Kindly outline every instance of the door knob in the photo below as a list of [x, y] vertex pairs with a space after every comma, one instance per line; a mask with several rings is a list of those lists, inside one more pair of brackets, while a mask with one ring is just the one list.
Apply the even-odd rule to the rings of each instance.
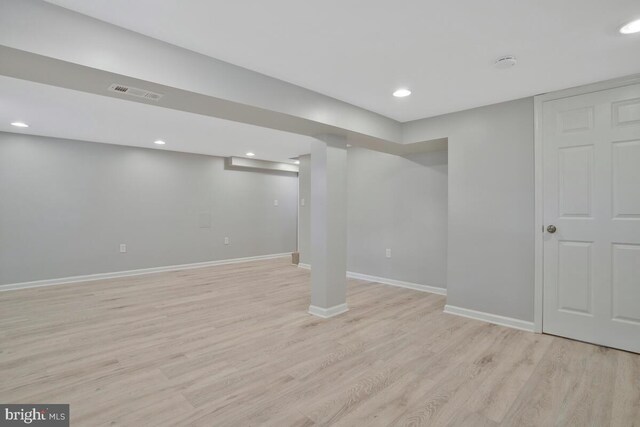
[[557, 229], [555, 225], [549, 225], [547, 228], [547, 232], [551, 233], [551, 234], [555, 233]]

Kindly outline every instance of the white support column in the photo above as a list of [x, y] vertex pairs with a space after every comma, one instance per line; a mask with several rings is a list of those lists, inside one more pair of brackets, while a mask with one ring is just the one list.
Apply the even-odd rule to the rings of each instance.
[[332, 135], [316, 136], [311, 148], [311, 303], [308, 313], [325, 318], [330, 317], [346, 312], [348, 308], [346, 302], [347, 217], [347, 199], [346, 176], [347, 158], [346, 141], [344, 137]]

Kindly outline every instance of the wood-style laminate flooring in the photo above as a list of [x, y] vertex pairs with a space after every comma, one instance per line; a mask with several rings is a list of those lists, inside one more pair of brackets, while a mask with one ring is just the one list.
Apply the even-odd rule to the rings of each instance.
[[0, 403], [71, 403], [71, 426], [249, 426], [253, 425], [294, 426], [332, 425], [349, 426], [425, 425], [432, 426], [640, 426], [640, 355], [541, 334], [528, 333], [443, 313], [444, 296], [349, 279], [348, 303], [351, 311], [326, 321], [308, 314], [310, 272], [290, 265], [286, 258], [91, 282], [4, 292], [0, 292]]

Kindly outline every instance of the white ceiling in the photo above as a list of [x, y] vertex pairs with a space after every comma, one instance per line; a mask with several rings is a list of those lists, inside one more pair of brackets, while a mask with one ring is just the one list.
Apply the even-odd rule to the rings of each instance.
[[[0, 131], [48, 136], [88, 141], [221, 156], [244, 156], [247, 151], [255, 152], [256, 158], [275, 161], [289, 161], [290, 158], [309, 153], [311, 138], [290, 133], [159, 107], [71, 90], [0, 76]], [[25, 129], [13, 127], [10, 122], [21, 121], [30, 125]], [[152, 142], [158, 139], [164, 140], [167, 145], [159, 146]]]
[[[617, 31], [622, 24], [640, 16], [640, 2], [636, 0], [340, 0], [307, 1], [295, 0], [159, 0], [46, 0], [137, 32], [305, 87], [401, 121], [406, 121], [470, 108], [640, 72], [640, 35], [620, 36]], [[491, 65], [496, 58], [506, 54], [517, 55], [519, 65], [509, 70], [497, 70]], [[404, 99], [392, 98], [391, 93], [400, 86], [410, 87], [414, 95]]]

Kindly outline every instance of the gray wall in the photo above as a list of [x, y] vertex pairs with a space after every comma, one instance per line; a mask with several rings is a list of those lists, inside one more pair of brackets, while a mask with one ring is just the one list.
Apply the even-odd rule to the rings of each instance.
[[298, 250], [300, 254], [300, 263], [306, 264], [310, 264], [311, 249], [310, 242], [310, 210], [311, 202], [310, 191], [311, 187], [310, 178], [310, 155], [305, 155], [299, 157], [299, 198], [298, 239]]
[[[405, 158], [353, 147], [348, 149], [347, 189], [348, 199], [348, 271], [437, 287], [446, 287], [447, 207], [447, 151], [420, 154]], [[302, 156], [300, 167], [300, 198], [305, 198], [305, 206], [300, 206], [300, 223], [299, 246], [302, 262], [311, 265], [309, 243], [309, 156]], [[388, 260], [384, 254], [387, 248], [391, 249], [392, 257]]]
[[408, 123], [405, 129], [409, 138], [425, 138], [449, 137], [449, 204], [447, 272], [448, 304], [460, 307], [533, 322], [534, 274], [534, 145], [533, 98], [527, 98]]
[[[223, 158], [172, 152], [5, 133], [0, 133], [0, 284], [4, 284], [89, 274], [289, 252], [296, 247], [297, 177], [255, 172], [225, 170]], [[119, 253], [119, 243], [127, 243], [127, 254]], [[224, 236], [230, 237], [231, 245], [224, 245]], [[279, 200], [279, 206], [274, 206], [274, 199]]]
[[[447, 151], [418, 154], [405, 158], [353, 147], [349, 149], [348, 188], [348, 270], [354, 272], [437, 287], [446, 288], [447, 206]], [[391, 258], [384, 257], [386, 248], [391, 249]]]
[[[534, 274], [534, 153], [533, 98], [518, 100], [406, 123], [406, 140], [424, 140], [448, 137], [448, 179], [445, 175], [447, 166], [437, 160], [438, 153], [425, 154], [422, 169], [406, 159], [350, 148], [348, 181], [349, 197], [349, 271], [441, 287], [446, 276], [447, 303], [459, 307], [533, 322]], [[443, 179], [448, 190], [448, 222], [441, 219], [445, 208], [437, 206], [447, 196], [438, 185]], [[383, 259], [385, 246], [392, 249], [392, 260]], [[300, 228], [301, 250], [305, 248], [305, 230]], [[301, 226], [305, 211], [301, 208]], [[312, 262], [302, 254], [305, 263]], [[418, 185], [425, 186], [422, 193]]]

